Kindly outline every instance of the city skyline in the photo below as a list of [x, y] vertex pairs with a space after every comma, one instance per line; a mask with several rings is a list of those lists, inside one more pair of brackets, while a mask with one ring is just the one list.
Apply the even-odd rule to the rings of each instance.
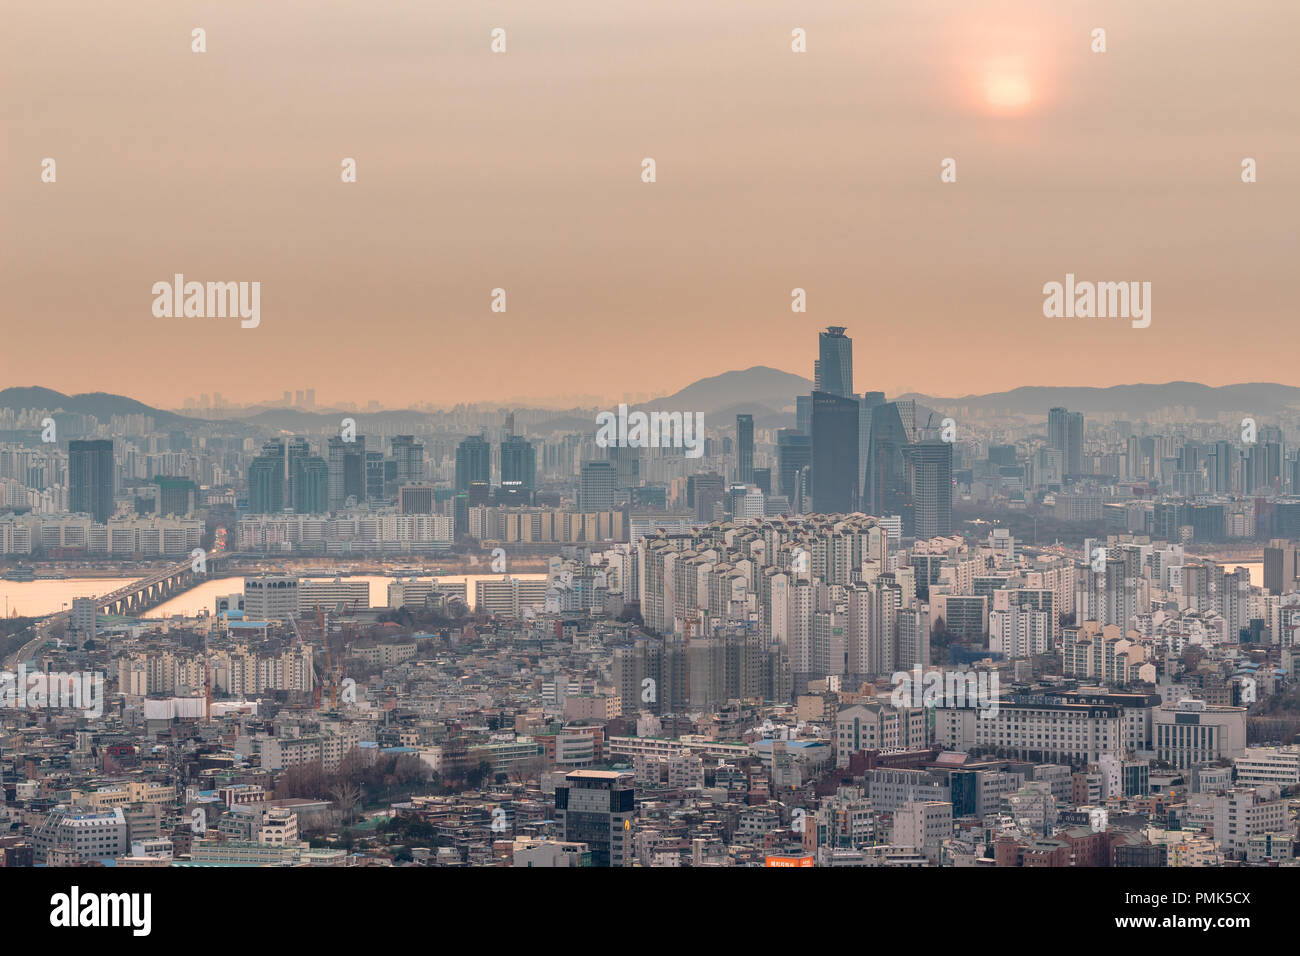
[[[467, 870], [568, 869], [666, 870], [665, 888], [749, 868], [853, 868], [847, 879], [912, 901], [885, 914], [927, 928], [937, 900], [977, 917], [970, 943], [1153, 928], [1236, 930], [1286, 925], [1285, 870], [1300, 869], [1300, 382], [1290, 364], [1300, 184], [1300, 5], [1293, 0], [870, 0], [659, 0], [229, 2], [16, 4], [0, 33], [0, 257], [0, 871], [23, 870], [6, 900], [41, 926], [193, 944], [196, 928], [257, 914], [246, 939], [301, 948], [428, 909], [442, 879], [454, 906], [446, 925], [478, 925]], [[879, 918], [848, 913], [845, 937]], [[511, 897], [477, 893], [500, 918]], [[561, 924], [595, 934], [604, 917]]]

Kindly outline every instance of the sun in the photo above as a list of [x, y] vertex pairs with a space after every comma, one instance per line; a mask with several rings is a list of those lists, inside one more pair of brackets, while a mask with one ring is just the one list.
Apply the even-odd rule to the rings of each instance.
[[1007, 113], [1020, 113], [1032, 104], [1034, 98], [1032, 86], [1028, 77], [1022, 73], [998, 71], [986, 77], [984, 85], [984, 94], [987, 105], [996, 111]]
[[985, 62], [980, 72], [980, 82], [986, 108], [995, 113], [1009, 115], [1022, 113], [1034, 105], [1036, 98], [1032, 72], [1022, 58], [999, 58]]
[[1068, 26], [1053, 4], [1036, 3], [1031, 0], [999, 0], [1003, 15], [993, 16], [972, 3], [944, 22], [937, 34], [935, 82], [948, 104], [962, 113], [1005, 120], [1022, 119], [1049, 109], [1059, 98], [1062, 69], [1072, 61], [1060, 38], [1069, 34]]

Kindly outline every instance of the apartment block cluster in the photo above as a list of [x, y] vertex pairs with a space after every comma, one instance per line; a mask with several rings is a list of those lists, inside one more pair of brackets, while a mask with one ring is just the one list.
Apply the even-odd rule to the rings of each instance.
[[[0, 770], [8, 828], [0, 843], [7, 866], [39, 863], [506, 866], [1116, 866], [1293, 865], [1300, 752], [1293, 743], [1259, 744], [1248, 740], [1248, 703], [1236, 699], [1254, 650], [1240, 639], [1173, 656], [1156, 650], [1129, 675], [1065, 674], [1055, 653], [994, 652], [972, 640], [971, 659], [932, 664], [934, 646], [913, 654], [899, 638], [899, 613], [922, 607], [915, 582], [927, 581], [925, 603], [986, 596], [989, 615], [1080, 604], [1085, 561], [1024, 554], [1003, 534], [969, 547], [949, 538], [892, 549], [888, 525], [855, 515], [753, 525], [710, 524], [692, 541], [653, 536], [600, 553], [572, 549], [552, 562], [546, 590], [599, 590], [650, 611], [647, 596], [663, 587], [661, 630], [610, 615], [604, 600], [565, 610], [535, 606], [533, 616], [483, 613], [432, 634], [348, 624], [356, 632], [340, 653], [347, 689], [322, 669], [317, 642], [299, 642], [300, 597], [283, 625], [271, 619], [253, 634], [213, 629], [207, 652], [179, 639], [176, 622], [140, 622], [105, 648], [53, 647], [38, 656], [40, 667], [71, 671], [113, 662], [105, 712], [97, 717], [40, 709], [0, 711]], [[410, 786], [384, 804], [394, 837], [373, 833], [349, 849], [311, 849], [307, 837], [340, 829], [354, 811], [340, 782], [382, 765], [387, 779], [409, 776]], [[808, 593], [809, 623], [778, 619], [753, 594], [748, 575]], [[940, 675], [938, 696], [899, 692], [896, 672]], [[1059, 639], [1111, 638], [1118, 624], [1062, 625]], [[1253, 669], [1261, 700], [1286, 686], [1262, 678], [1267, 662]], [[330, 634], [350, 613], [336, 607], [320, 615]], [[1172, 613], [1184, 592], [1172, 588], [1156, 602]]]
[[122, 517], [99, 523], [84, 515], [29, 514], [0, 516], [0, 555], [30, 555], [36, 552], [53, 556], [83, 555], [102, 558], [175, 557], [186, 555], [201, 546], [204, 530], [203, 521], [192, 519], [145, 517]]
[[[255, 628], [269, 622], [287, 623], [293, 620], [311, 618], [326, 610], [345, 609], [354, 614], [369, 611], [410, 609], [446, 611], [450, 608], [470, 606], [469, 580], [395, 576], [387, 585], [386, 603], [373, 605], [370, 580], [363, 578], [316, 579], [282, 572], [244, 577], [243, 592], [218, 598], [213, 609], [227, 629]], [[578, 604], [570, 595], [588, 583], [588, 593], [597, 593], [591, 578], [579, 577], [576, 581], [562, 570], [562, 561], [553, 559], [554, 575], [482, 577], [473, 581], [473, 606], [488, 615], [519, 618], [535, 611], [551, 608], [561, 611], [563, 603]]]
[[145, 650], [124, 654], [116, 659], [118, 687], [122, 693], [137, 696], [183, 697], [201, 695], [209, 690], [219, 695], [246, 698], [276, 691], [311, 694], [315, 686], [313, 665], [314, 645], [304, 644], [293, 648], [268, 652], [260, 652], [242, 645], [205, 652], [178, 652], [168, 649]]
[[[133, 415], [105, 423], [55, 411], [62, 441], [41, 440], [42, 414], [0, 412], [1, 554], [41, 559], [185, 557], [223, 529], [251, 567], [200, 617], [101, 618], [92, 599], [5, 637], [6, 666], [63, 686], [84, 673], [103, 678], [102, 706], [92, 712], [0, 690], [0, 861], [3, 865], [762, 866], [1295, 866], [1300, 795], [1300, 718], [1295, 718], [1300, 625], [1300, 483], [1291, 411], [1241, 437], [1237, 415], [1199, 423], [1189, 409], [1139, 422], [1059, 408], [1031, 416], [957, 408], [947, 412], [853, 388], [852, 340], [837, 326], [820, 333], [812, 394], [790, 396], [792, 417], [741, 414], [710, 422], [698, 451], [600, 444], [584, 417], [469, 407], [318, 424], [309, 436], [217, 415], [181, 429]], [[461, 578], [416, 567], [392, 573], [384, 588], [349, 574], [351, 556], [441, 555], [455, 548], [484, 571]], [[512, 573], [520, 555], [545, 573]]]

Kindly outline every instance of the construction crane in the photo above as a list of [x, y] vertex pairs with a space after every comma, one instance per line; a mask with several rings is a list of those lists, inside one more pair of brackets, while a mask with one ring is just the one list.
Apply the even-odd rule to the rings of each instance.
[[[295, 649], [300, 648], [305, 642], [302, 629], [297, 615], [291, 615], [290, 620], [294, 635], [292, 645]], [[319, 710], [321, 701], [321, 684], [319, 679], [313, 679], [313, 704], [315, 709]], [[315, 655], [313, 651], [312, 669], [313, 677], [318, 678], [319, 669], [315, 663]]]
[[209, 637], [209, 631], [204, 631], [204, 663], [205, 703], [204, 720], [205, 724], [211, 724], [211, 712], [212, 694], [210, 668]]
[[[320, 630], [325, 652], [325, 679], [328, 685], [329, 703], [329, 709], [333, 711], [336, 707], [336, 683], [329, 640], [326, 628], [324, 614], [319, 604], [316, 605], [317, 622]], [[320, 692], [318, 688], [317, 695], [317, 707], [319, 710], [320, 698]]]
[[691, 644], [694, 622], [693, 618], [686, 618], [684, 626], [685, 687], [685, 694], [683, 699], [685, 703], [685, 708], [688, 712], [690, 708], [692, 690], [691, 683]]

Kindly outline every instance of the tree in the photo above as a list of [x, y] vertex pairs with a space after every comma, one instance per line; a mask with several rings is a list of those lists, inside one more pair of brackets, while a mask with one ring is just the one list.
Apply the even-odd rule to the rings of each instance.
[[278, 799], [297, 798], [319, 799], [327, 795], [328, 782], [322, 764], [318, 762], [288, 768], [282, 772], [275, 789], [275, 794]]
[[491, 772], [491, 765], [485, 758], [475, 767], [466, 772], [466, 782], [468, 789], [475, 790], [480, 790], [484, 779]]
[[359, 782], [363, 780], [366, 770], [366, 765], [359, 747], [354, 746], [346, 754], [340, 764], [337, 775], [345, 780]]
[[515, 783], [522, 784], [540, 778], [547, 765], [544, 755], [539, 754], [518, 762], [513, 765], [510, 775], [510, 780]]
[[939, 656], [933, 652], [946, 649], [952, 644], [952, 638], [948, 632], [945, 621], [943, 617], [936, 617], [932, 625], [931, 642], [931, 648], [934, 658], [938, 660]]
[[341, 779], [330, 789], [330, 794], [338, 808], [342, 823], [346, 826], [355, 818], [355, 810], [361, 799], [362, 790], [359, 783], [346, 779]]

